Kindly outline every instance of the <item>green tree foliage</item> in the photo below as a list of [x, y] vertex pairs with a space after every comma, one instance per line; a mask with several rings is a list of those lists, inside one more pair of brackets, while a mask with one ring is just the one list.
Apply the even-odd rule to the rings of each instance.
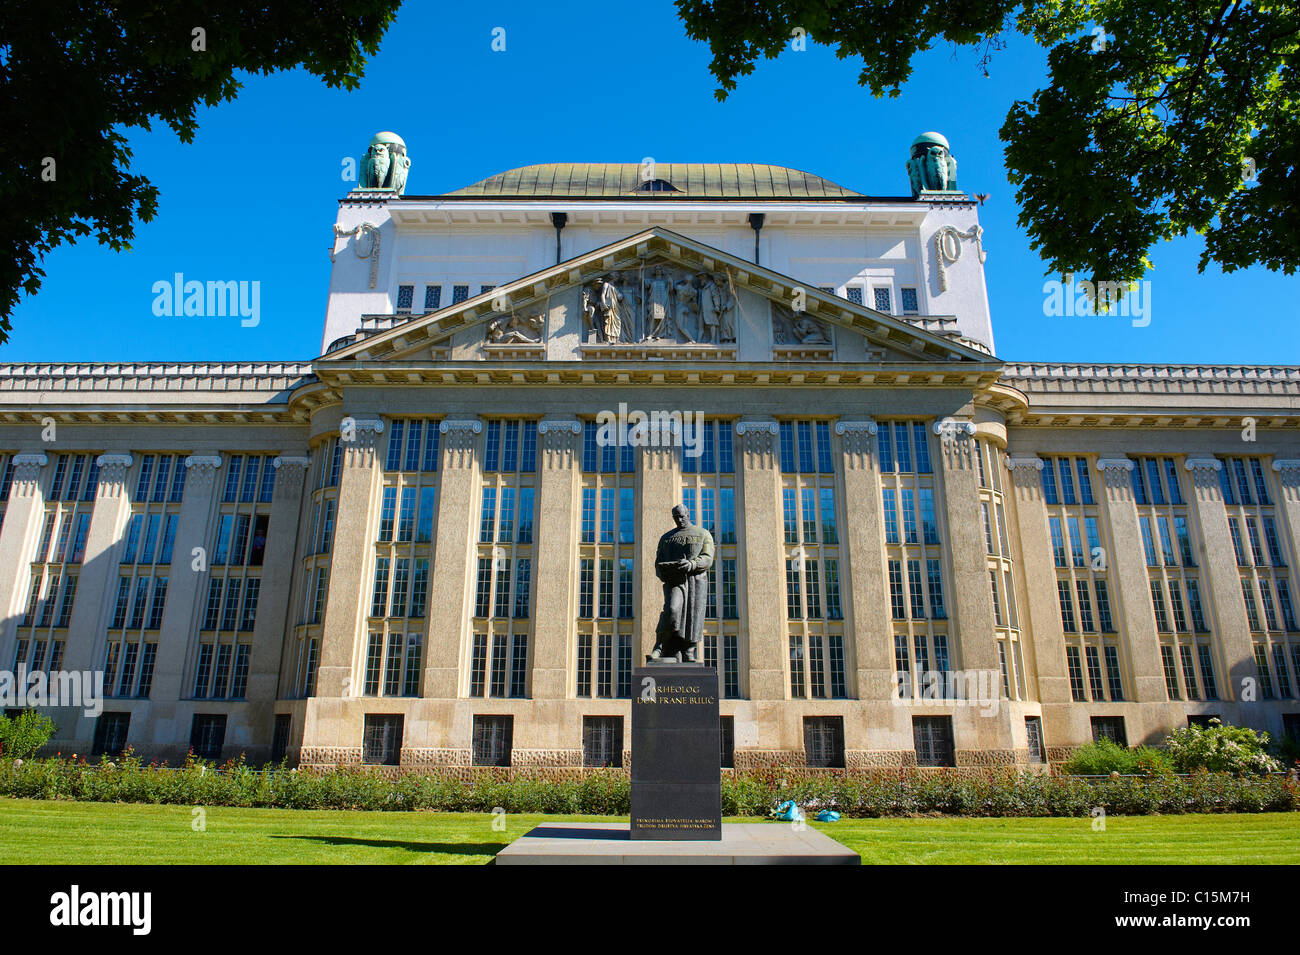
[[55, 730], [55, 725], [50, 718], [29, 708], [11, 718], [0, 714], [0, 757], [14, 759], [29, 759], [43, 746], [48, 742]]
[[1009, 32], [1021, 33], [1048, 49], [1049, 85], [1027, 101], [1014, 101], [1000, 133], [1021, 213], [1018, 219], [1051, 272], [1074, 272], [1095, 282], [1129, 283], [1143, 278], [1153, 244], [1194, 230], [1205, 235], [1200, 270], [1213, 261], [1228, 272], [1257, 263], [1291, 275], [1300, 261], [1300, 14], [1295, 2], [1219, 0], [912, 0], [831, 4], [816, 0], [676, 0], [689, 37], [709, 42], [721, 100], [762, 56], [776, 57], [798, 31], [835, 48], [839, 58], [862, 58], [859, 82], [875, 95], [897, 96], [917, 54], [939, 44], [974, 47], [988, 63]]
[[73, 0], [65, 2], [3, 4], [0, 10], [0, 233], [10, 249], [0, 260], [0, 341], [7, 339], [11, 313], [23, 291], [35, 294], [44, 274], [39, 263], [55, 246], [91, 235], [117, 251], [130, 247], [136, 218], [147, 223], [157, 210], [158, 190], [145, 177], [132, 171], [126, 131], [162, 122], [188, 143], [197, 129], [196, 109], [234, 99], [240, 88], [237, 71], [261, 75], [302, 66], [330, 86], [355, 89], [363, 73], [366, 55], [374, 54], [399, 5], [395, 0], [288, 0], [269, 5], [232, 0], [174, 3], [163, 0]]

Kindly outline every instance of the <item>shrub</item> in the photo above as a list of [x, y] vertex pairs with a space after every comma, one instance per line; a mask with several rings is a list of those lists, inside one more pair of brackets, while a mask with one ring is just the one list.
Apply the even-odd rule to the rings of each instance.
[[26, 709], [12, 719], [0, 714], [0, 756], [8, 758], [29, 759], [43, 746], [48, 742], [55, 732], [55, 725], [50, 718], [31, 709]]
[[1300, 735], [1285, 735], [1280, 737], [1272, 744], [1271, 753], [1286, 769], [1292, 769], [1300, 767]]
[[1077, 775], [1109, 775], [1114, 772], [1123, 775], [1161, 776], [1172, 773], [1174, 765], [1168, 754], [1158, 748], [1147, 746], [1130, 749], [1119, 745], [1108, 739], [1103, 739], [1079, 747], [1062, 767], [1066, 773]]
[[1209, 726], [1203, 727], [1195, 724], [1173, 731], [1166, 740], [1174, 764], [1179, 772], [1188, 773], [1204, 770], [1240, 774], [1278, 772], [1282, 767], [1279, 761], [1267, 755], [1269, 733], [1257, 733], [1251, 728], [1222, 725], [1218, 719], [1212, 719]]
[[[218, 768], [193, 758], [175, 770], [144, 764], [128, 750], [117, 760], [91, 764], [82, 759], [0, 759], [0, 796], [114, 802], [300, 809], [411, 810], [490, 813], [498, 806], [511, 813], [627, 815], [631, 787], [625, 773], [595, 771], [579, 778], [558, 780], [522, 771], [508, 779], [495, 772], [476, 773], [469, 779], [435, 773], [388, 778], [357, 766], [316, 774], [274, 767], [259, 772], [234, 759]], [[847, 817], [943, 815], [1016, 817], [1045, 816], [1085, 817], [1098, 805], [1110, 814], [1258, 812], [1300, 811], [1300, 784], [1282, 775], [1263, 776], [1205, 772], [1191, 776], [1105, 777], [1098, 781], [1009, 770], [978, 779], [943, 771], [926, 775], [826, 773], [786, 769], [736, 773], [722, 778], [723, 814], [764, 818], [777, 803], [793, 798], [808, 815], [830, 808]]]

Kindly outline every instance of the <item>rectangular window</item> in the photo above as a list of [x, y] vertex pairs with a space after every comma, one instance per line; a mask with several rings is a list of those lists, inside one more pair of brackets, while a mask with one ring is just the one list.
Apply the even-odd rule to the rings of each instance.
[[1079, 651], [1077, 647], [1067, 646], [1066, 650], [1068, 670], [1073, 700], [1078, 701], [1087, 701], [1087, 694], [1085, 688]]
[[197, 757], [214, 762], [220, 761], [225, 738], [227, 718], [226, 714], [197, 714], [193, 715], [190, 743], [190, 749]]
[[841, 768], [845, 767], [843, 716], [821, 716], [819, 717], [804, 717], [804, 734], [806, 765], [811, 768]]
[[1025, 721], [1029, 758], [1031, 763], [1043, 763], [1045, 759], [1045, 751], [1042, 734], [1041, 717], [1026, 717]]
[[583, 720], [583, 765], [587, 767], [621, 767], [623, 763], [623, 718], [619, 716], [585, 716]]
[[1218, 696], [1210, 647], [1206, 644], [1197, 644], [1198, 661], [1202, 683], [1207, 700], [1217, 700]]
[[399, 714], [366, 714], [364, 718], [363, 733], [362, 762], [367, 764], [399, 766], [403, 732], [403, 716]]
[[952, 720], [948, 715], [936, 717], [913, 717], [914, 744], [918, 766], [929, 767], [950, 767], [955, 765]]
[[1167, 695], [1170, 700], [1182, 700], [1177, 673], [1174, 648], [1163, 644], [1160, 648], [1163, 673], [1166, 685]]
[[411, 312], [413, 299], [414, 285], [398, 285], [398, 291], [396, 309], [396, 314], [401, 315], [409, 315]]
[[511, 763], [513, 740], [513, 717], [508, 715], [481, 716], [477, 715], [473, 717], [472, 764], [478, 766], [509, 767]]
[[1103, 649], [1111, 701], [1122, 701], [1124, 697], [1121, 672], [1119, 662], [1117, 648], [1111, 644], [1106, 644]]

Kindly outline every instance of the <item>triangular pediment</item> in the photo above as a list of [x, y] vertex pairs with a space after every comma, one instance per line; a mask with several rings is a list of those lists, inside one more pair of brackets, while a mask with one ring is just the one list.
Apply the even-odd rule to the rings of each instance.
[[911, 321], [868, 308], [671, 231], [656, 226], [438, 311], [401, 320], [317, 359], [323, 367], [341, 362], [496, 361], [791, 361], [919, 362], [935, 364], [996, 363], [994, 357], [976, 347]]

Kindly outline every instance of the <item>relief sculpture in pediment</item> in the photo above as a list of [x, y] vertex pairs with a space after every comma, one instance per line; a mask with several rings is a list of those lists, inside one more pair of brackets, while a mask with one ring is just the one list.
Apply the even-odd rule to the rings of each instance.
[[772, 302], [772, 319], [773, 343], [779, 345], [831, 345], [831, 332], [825, 324], [813, 318], [803, 311], [795, 311], [782, 304]]
[[706, 344], [734, 343], [736, 336], [735, 297], [729, 277], [725, 274], [691, 270], [666, 264], [612, 272], [598, 278], [583, 288], [584, 340], [589, 343]]
[[487, 343], [491, 345], [532, 344], [539, 344], [542, 340], [545, 324], [542, 314], [538, 313], [526, 315], [512, 314], [495, 317], [488, 325], [486, 335]]

